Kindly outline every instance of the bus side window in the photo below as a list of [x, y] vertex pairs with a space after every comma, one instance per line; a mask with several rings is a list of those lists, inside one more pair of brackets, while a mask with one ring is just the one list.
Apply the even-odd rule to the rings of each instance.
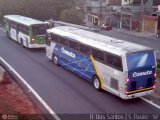
[[109, 65], [110, 65], [116, 69], [123, 71], [122, 62], [122, 61], [121, 57], [115, 56], [110, 54], [106, 54], [106, 64]]
[[68, 40], [64, 38], [60, 37], [60, 43], [66, 46], [68, 46]]
[[52, 33], [51, 37], [53, 41], [59, 43], [59, 37], [57, 35], [53, 34]]
[[73, 49], [78, 50], [78, 43], [71, 41], [69, 41], [69, 47]]
[[87, 46], [80, 44], [79, 43], [79, 48], [80, 52], [81, 52], [87, 55], [90, 55], [90, 48]]
[[104, 62], [104, 53], [103, 52], [96, 49], [92, 48], [92, 54], [94, 58], [103, 62]]
[[11, 22], [11, 27], [15, 29], [17, 28], [15, 27], [17, 27], [15, 22]]
[[23, 26], [24, 33], [28, 35], [29, 35], [29, 27], [25, 26]]

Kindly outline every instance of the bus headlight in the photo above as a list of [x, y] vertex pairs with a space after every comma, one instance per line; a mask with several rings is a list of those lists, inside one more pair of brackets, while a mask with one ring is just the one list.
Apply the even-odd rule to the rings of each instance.
[[36, 41], [34, 40], [36, 39], [32, 38], [32, 42]]

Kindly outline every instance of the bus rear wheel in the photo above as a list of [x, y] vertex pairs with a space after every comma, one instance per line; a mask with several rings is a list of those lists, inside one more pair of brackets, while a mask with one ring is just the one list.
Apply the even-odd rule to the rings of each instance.
[[57, 56], [53, 55], [52, 57], [52, 61], [53, 61], [55, 65], [58, 65], [58, 60]]
[[22, 47], [24, 47], [23, 40], [21, 37], [20, 43]]
[[98, 76], [94, 76], [93, 79], [93, 85], [96, 90], [100, 91], [101, 89], [101, 84], [99, 79]]

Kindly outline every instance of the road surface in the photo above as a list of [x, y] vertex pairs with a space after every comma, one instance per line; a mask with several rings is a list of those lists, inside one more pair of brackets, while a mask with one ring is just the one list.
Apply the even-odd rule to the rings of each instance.
[[107, 92], [99, 92], [95, 90], [91, 83], [88, 82], [62, 67], [56, 66], [46, 58], [44, 49], [31, 49], [23, 48], [18, 44], [12, 40], [8, 39], [5, 34], [5, 33], [0, 30], [0, 56], [4, 58], [37, 92], [52, 109], [58, 114], [81, 114], [100, 113], [104, 114], [105, 113], [159, 113], [160, 111], [156, 108], [139, 98], [130, 100], [123, 100]]

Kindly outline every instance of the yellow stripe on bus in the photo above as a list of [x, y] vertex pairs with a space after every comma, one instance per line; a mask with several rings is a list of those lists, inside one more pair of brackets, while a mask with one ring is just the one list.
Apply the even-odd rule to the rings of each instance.
[[131, 94], [144, 91], [149, 90], [153, 90], [153, 87], [149, 87], [151, 88], [146, 88], [142, 89], [129, 92], [126, 94]]
[[104, 89], [104, 85], [103, 80], [98, 69], [98, 68], [92, 55], [90, 55], [90, 57], [95, 68], [97, 74], [100, 80], [101, 84], [101, 88]]

